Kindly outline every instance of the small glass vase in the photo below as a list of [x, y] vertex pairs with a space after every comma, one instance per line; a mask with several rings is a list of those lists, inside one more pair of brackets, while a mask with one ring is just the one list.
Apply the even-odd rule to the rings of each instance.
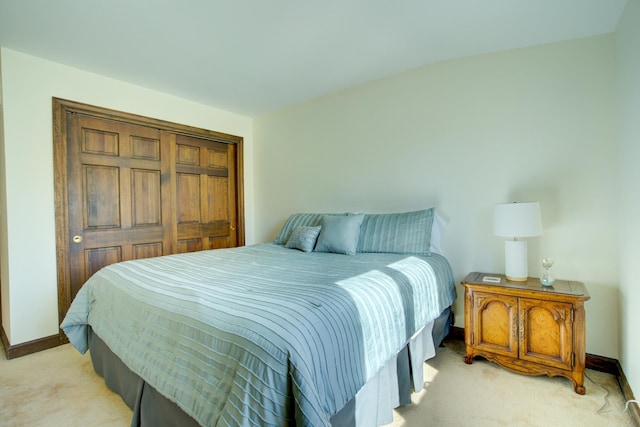
[[552, 267], [553, 263], [553, 259], [549, 258], [543, 258], [541, 261], [542, 266], [545, 270], [543, 274], [540, 279], [540, 283], [544, 286], [553, 286], [555, 280], [550, 271], [551, 266]]

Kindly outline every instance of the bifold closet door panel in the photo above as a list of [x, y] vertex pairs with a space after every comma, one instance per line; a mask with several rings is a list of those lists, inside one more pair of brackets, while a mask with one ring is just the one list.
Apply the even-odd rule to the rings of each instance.
[[235, 185], [236, 179], [235, 162], [235, 145], [191, 136], [175, 135], [175, 158], [176, 180], [178, 252], [187, 252], [199, 250], [232, 247], [237, 246]]

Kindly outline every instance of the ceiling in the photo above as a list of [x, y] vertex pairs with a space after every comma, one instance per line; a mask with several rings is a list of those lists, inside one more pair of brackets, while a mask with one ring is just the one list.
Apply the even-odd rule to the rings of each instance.
[[449, 59], [584, 37], [613, 32], [628, 0], [267, 0], [0, 0], [0, 46], [252, 117], [406, 70]]

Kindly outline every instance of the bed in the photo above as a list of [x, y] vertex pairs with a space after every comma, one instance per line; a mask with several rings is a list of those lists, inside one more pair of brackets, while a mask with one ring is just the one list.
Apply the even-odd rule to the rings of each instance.
[[392, 408], [410, 402], [410, 392], [422, 389], [422, 362], [434, 355], [451, 322], [450, 307], [456, 297], [452, 272], [447, 259], [433, 250], [434, 214], [433, 209], [399, 214], [295, 214], [290, 217], [274, 242], [243, 247], [165, 256], [112, 264], [92, 276], [77, 294], [61, 326], [71, 342], [82, 354], [89, 349], [95, 369], [134, 411], [132, 425], [153, 426], [167, 425], [328, 426], [356, 426], [381, 425], [392, 421]]

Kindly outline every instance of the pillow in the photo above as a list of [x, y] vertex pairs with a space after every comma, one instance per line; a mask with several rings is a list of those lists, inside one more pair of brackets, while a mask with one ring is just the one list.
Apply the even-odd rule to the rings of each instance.
[[285, 246], [288, 248], [297, 249], [306, 252], [311, 252], [314, 248], [318, 236], [321, 230], [321, 226], [314, 227], [306, 226], [297, 226], [292, 232]]
[[315, 250], [318, 252], [330, 252], [351, 255], [355, 255], [358, 244], [358, 240], [360, 233], [360, 228], [364, 218], [364, 214], [355, 214], [344, 216], [326, 215], [322, 217], [322, 229], [319, 235]]
[[275, 244], [284, 245], [289, 239], [294, 229], [298, 226], [316, 226], [321, 225], [322, 219], [325, 215], [336, 216], [344, 216], [347, 214], [340, 214], [304, 213], [298, 213], [296, 214], [292, 214], [287, 220], [274, 242]]
[[430, 255], [430, 244], [434, 215], [434, 208], [412, 212], [385, 214], [367, 214], [363, 221], [359, 238], [357, 252], [388, 253]]
[[434, 253], [443, 254], [442, 250], [441, 245], [442, 238], [447, 225], [447, 221], [436, 209], [434, 212], [434, 216], [433, 225], [431, 230], [430, 247], [430, 252]]

